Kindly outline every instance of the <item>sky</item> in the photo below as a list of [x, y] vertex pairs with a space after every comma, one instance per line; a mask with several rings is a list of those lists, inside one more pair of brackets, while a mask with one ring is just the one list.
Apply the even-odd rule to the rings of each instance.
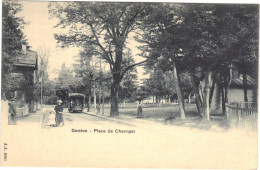
[[[75, 63], [75, 56], [79, 53], [79, 49], [75, 47], [73, 48], [67, 48], [63, 49], [58, 47], [56, 40], [54, 38], [54, 33], [61, 31], [53, 27], [57, 24], [58, 20], [54, 18], [51, 19], [48, 10], [48, 2], [42, 2], [24, 1], [20, 3], [23, 5], [23, 9], [18, 16], [23, 17], [25, 21], [29, 24], [25, 26], [24, 31], [29, 44], [32, 50], [36, 51], [41, 48], [46, 49], [50, 49], [49, 67], [48, 72], [50, 80], [51, 79], [57, 78], [60, 69], [63, 62], [68, 67], [72, 67], [73, 63]], [[128, 44], [128, 47], [131, 48], [135, 61], [138, 62], [145, 60], [137, 55], [139, 52], [136, 47], [136, 42]], [[144, 70], [140, 67], [137, 67], [138, 75], [139, 79], [145, 78], [142, 75]], [[130, 39], [133, 40], [133, 38]]]
[[55, 39], [54, 38], [55, 29], [52, 28], [57, 22], [57, 20], [49, 18], [48, 9], [48, 2], [31, 2], [25, 1], [20, 3], [23, 5], [23, 10], [19, 14], [19, 16], [23, 17], [28, 24], [25, 26], [24, 31], [29, 44], [32, 50], [36, 51], [41, 48], [46, 49], [50, 49], [49, 68], [48, 72], [50, 79], [56, 78], [60, 69], [62, 64], [65, 63], [66, 66], [70, 66], [74, 62], [73, 57], [78, 54], [78, 49], [74, 48], [66, 49], [62, 49], [58, 47]]

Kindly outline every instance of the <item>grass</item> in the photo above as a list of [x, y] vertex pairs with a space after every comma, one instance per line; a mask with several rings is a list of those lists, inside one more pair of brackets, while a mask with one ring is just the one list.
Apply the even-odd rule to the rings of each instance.
[[[178, 104], [166, 104], [159, 106], [157, 106], [149, 104], [145, 105], [145, 104], [142, 106], [143, 110], [143, 115], [145, 119], [164, 119], [172, 116], [177, 118], [180, 117]], [[124, 107], [120, 107], [120, 113], [123, 114], [132, 116], [136, 116], [137, 114], [137, 109], [136, 105], [131, 104], [131, 105]], [[186, 105], [185, 109], [187, 117], [188, 118], [194, 117], [198, 116], [196, 112], [196, 106], [192, 104], [188, 104], [190, 105]]]
[[[210, 121], [207, 121], [203, 120], [197, 112], [197, 109], [195, 104], [186, 104], [185, 107], [186, 120], [182, 120], [180, 119], [179, 106], [178, 104], [166, 104], [159, 106], [154, 105], [150, 104], [143, 104], [143, 119], [145, 119], [150, 120], [155, 122], [166, 123], [170, 125], [183, 126], [191, 127], [196, 128], [207, 130], [214, 128], [220, 127], [226, 129], [227, 127], [226, 123], [226, 119], [222, 117], [218, 118], [213, 118], [212, 117]], [[129, 104], [125, 107], [120, 107], [119, 112], [120, 110], [120, 114], [136, 117], [137, 115], [137, 108], [135, 104]], [[167, 122], [164, 120], [169, 117], [175, 117], [175, 119], [171, 121]]]
[[[182, 126], [202, 129], [207, 130], [212, 129], [210, 128], [220, 127], [226, 129], [227, 127], [226, 121], [225, 117], [221, 117], [217, 116], [211, 117], [211, 121], [207, 121], [203, 120], [197, 112], [196, 104], [185, 104], [185, 114], [186, 118], [185, 120], [181, 120], [179, 110], [179, 106], [176, 102], [172, 104], [166, 103], [165, 104], [158, 106], [155, 104], [142, 104], [143, 112], [143, 117], [142, 119], [151, 121], [164, 124], [178, 126]], [[134, 103], [128, 103], [124, 106], [119, 104], [119, 110], [121, 117], [125, 115], [134, 118], [138, 117], [137, 116], [137, 105]], [[105, 109], [104, 107], [105, 115], [109, 116], [110, 110], [110, 105], [106, 104], [105, 105]], [[169, 117], [175, 117], [175, 119], [167, 122], [164, 120]], [[102, 111], [102, 105], [101, 107], [101, 113]], [[93, 107], [91, 110], [93, 111]]]

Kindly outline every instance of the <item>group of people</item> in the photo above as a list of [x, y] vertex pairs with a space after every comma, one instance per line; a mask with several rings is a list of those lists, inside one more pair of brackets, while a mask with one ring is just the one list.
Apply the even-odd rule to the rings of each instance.
[[48, 125], [51, 127], [57, 127], [62, 126], [64, 125], [64, 121], [62, 111], [63, 113], [62, 101], [60, 100], [58, 100], [57, 104], [54, 109], [54, 111], [50, 111], [49, 114], [48, 121]]

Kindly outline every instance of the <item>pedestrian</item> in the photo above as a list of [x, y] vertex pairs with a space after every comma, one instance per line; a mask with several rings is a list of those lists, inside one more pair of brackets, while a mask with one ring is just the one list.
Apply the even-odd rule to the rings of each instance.
[[16, 107], [16, 103], [14, 98], [12, 99], [11, 100], [8, 104], [9, 106], [9, 115], [11, 119], [11, 122], [10, 120], [9, 124], [16, 125], [17, 118], [16, 117], [16, 112], [17, 114]]
[[96, 114], [100, 114], [100, 105], [97, 105], [96, 108]]
[[142, 118], [143, 116], [142, 111], [143, 113], [142, 109], [141, 102], [138, 102], [137, 111], [137, 118]]
[[54, 111], [50, 111], [49, 115], [48, 119], [49, 118], [48, 124], [50, 127], [54, 127], [56, 125], [56, 121], [55, 120], [56, 116]]
[[63, 113], [63, 108], [61, 104], [63, 103], [61, 102], [63, 101], [59, 100], [58, 99], [57, 104], [54, 109], [56, 113], [56, 126], [59, 127], [60, 125], [64, 125], [64, 121], [62, 111]]

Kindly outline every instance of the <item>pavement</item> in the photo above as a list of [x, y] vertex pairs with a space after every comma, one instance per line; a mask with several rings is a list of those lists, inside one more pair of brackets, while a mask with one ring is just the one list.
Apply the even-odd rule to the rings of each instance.
[[[63, 115], [65, 123], [65, 127], [78, 127], [85, 124], [89, 127], [104, 127], [115, 126], [118, 124], [131, 126], [131, 125], [121, 121], [113, 121], [113, 119], [102, 116], [94, 115], [94, 113], [69, 113], [67, 109], [65, 108], [64, 107], [63, 114]], [[31, 113], [28, 115], [17, 119], [17, 126], [23, 125], [24, 126], [29, 126], [33, 125], [35, 127], [41, 127], [45, 123], [49, 121], [44, 119], [44, 117], [48, 117], [49, 116], [44, 116], [48, 111], [53, 110], [53, 106], [46, 106], [41, 109], [42, 110], [37, 110], [37, 112], [33, 113]], [[105, 120], [110, 120], [108, 121]]]

